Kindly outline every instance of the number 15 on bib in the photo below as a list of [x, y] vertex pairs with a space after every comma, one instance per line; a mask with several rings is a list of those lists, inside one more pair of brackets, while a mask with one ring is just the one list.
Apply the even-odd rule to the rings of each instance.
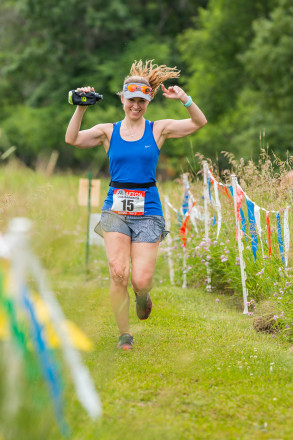
[[116, 213], [122, 215], [144, 215], [145, 191], [138, 191], [123, 189], [115, 189], [113, 196], [113, 204], [111, 210]]

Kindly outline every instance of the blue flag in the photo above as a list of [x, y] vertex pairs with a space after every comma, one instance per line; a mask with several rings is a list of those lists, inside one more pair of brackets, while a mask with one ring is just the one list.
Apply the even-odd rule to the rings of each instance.
[[182, 206], [183, 215], [187, 214], [189, 209], [189, 203], [188, 205], [189, 199], [189, 195], [188, 191], [184, 191], [183, 201]]
[[249, 200], [246, 200], [247, 207], [248, 211], [248, 218], [250, 227], [250, 231], [252, 240], [252, 249], [254, 257], [255, 262], [256, 260], [256, 254], [258, 246], [258, 241], [256, 229], [255, 215], [254, 212], [254, 203]]
[[212, 204], [211, 191], [211, 180], [209, 176], [207, 179], [208, 185], [208, 187], [209, 197]]
[[247, 225], [246, 221], [242, 208], [240, 208], [240, 212], [241, 220], [242, 230], [244, 234], [246, 240], [247, 242], [247, 238], [246, 231]]
[[41, 365], [44, 376], [48, 384], [51, 393], [55, 408], [55, 414], [62, 433], [64, 433], [69, 429], [64, 419], [62, 391], [61, 381], [55, 360], [52, 355], [52, 352], [49, 348], [44, 337], [44, 326], [39, 322], [35, 312], [33, 304], [29, 297], [29, 292], [27, 286], [23, 286], [22, 290], [23, 298], [23, 303], [28, 313], [30, 320], [32, 337]]
[[[213, 206], [212, 202], [211, 191], [211, 178], [209, 177], [207, 178], [208, 186], [209, 198], [212, 206]], [[212, 225], [214, 226], [216, 224], [217, 220], [216, 221], [216, 217], [214, 214], [214, 217]]]
[[282, 235], [281, 224], [280, 215], [278, 211], [276, 214], [277, 223], [278, 235], [278, 237], [279, 247], [282, 261], [283, 265], [284, 269], [285, 267], [285, 262], [284, 253], [283, 242]]

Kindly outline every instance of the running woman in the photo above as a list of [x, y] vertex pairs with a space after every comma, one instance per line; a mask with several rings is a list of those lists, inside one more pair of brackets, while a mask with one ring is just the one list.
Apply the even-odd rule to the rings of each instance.
[[[162, 208], [156, 182], [156, 168], [161, 149], [166, 139], [185, 137], [197, 131], [207, 123], [205, 116], [189, 96], [178, 86], [165, 87], [163, 82], [171, 78], [179, 78], [181, 72], [174, 68], [170, 68], [164, 65], [158, 66], [149, 60], [144, 63], [140, 60], [133, 63], [129, 75], [125, 80], [120, 95], [125, 115], [121, 122], [99, 124], [87, 130], [80, 130], [82, 119], [87, 107], [78, 105], [68, 126], [65, 139], [67, 143], [80, 148], [91, 148], [103, 145], [109, 158], [111, 180], [109, 190], [102, 209], [101, 219], [95, 230], [104, 237], [106, 253], [109, 265], [110, 279], [110, 300], [120, 333], [118, 347], [129, 351], [133, 346], [133, 338], [129, 325], [129, 300], [128, 285], [131, 263], [131, 282], [136, 298], [136, 312], [139, 319], [144, 320], [148, 318], [152, 309], [152, 301], [149, 293], [153, 285], [153, 277], [159, 244], [167, 234]], [[189, 118], [180, 120], [165, 119], [152, 122], [144, 118], [148, 106], [155, 96], [160, 87], [165, 98], [179, 100], [185, 107]], [[82, 87], [76, 90], [86, 92], [94, 91], [93, 87]]]

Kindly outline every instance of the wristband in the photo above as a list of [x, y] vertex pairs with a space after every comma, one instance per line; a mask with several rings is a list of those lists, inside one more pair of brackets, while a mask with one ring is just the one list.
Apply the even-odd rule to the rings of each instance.
[[192, 98], [191, 97], [190, 95], [188, 98], [188, 101], [184, 104], [182, 104], [186, 107], [190, 107], [193, 102]]

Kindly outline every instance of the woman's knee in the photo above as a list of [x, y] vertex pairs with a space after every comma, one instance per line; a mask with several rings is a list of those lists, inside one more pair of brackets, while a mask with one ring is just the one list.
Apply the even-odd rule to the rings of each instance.
[[138, 277], [134, 276], [132, 276], [131, 281], [133, 288], [136, 293], [146, 293], [150, 291], [153, 286], [153, 277], [149, 275], [142, 275]]
[[127, 266], [127, 265], [111, 263], [109, 264], [110, 274], [111, 279], [114, 283], [126, 286], [128, 285], [129, 272], [129, 268]]

